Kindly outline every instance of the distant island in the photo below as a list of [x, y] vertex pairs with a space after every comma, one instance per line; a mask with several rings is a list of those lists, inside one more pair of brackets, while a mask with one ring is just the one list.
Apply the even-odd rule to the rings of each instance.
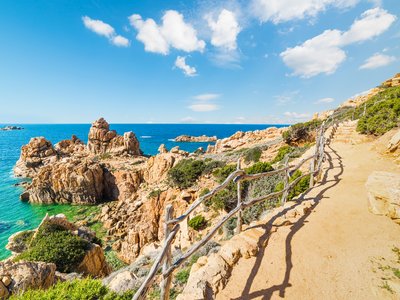
[[8, 125], [10, 126], [6, 126], [2, 128], [0, 128], [0, 131], [9, 131], [18, 130], [22, 130], [25, 128], [18, 126], [14, 126]]
[[210, 137], [205, 135], [199, 136], [198, 136], [180, 135], [173, 140], [176, 142], [215, 142], [217, 141], [217, 137], [215, 136]]

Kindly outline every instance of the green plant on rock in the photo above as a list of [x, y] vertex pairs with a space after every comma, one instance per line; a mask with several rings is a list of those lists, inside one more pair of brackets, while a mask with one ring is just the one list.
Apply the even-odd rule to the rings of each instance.
[[252, 148], [246, 151], [244, 158], [245, 162], [248, 163], [253, 162], [257, 162], [259, 161], [262, 154], [262, 150], [258, 147], [254, 147], [256, 148]]
[[285, 145], [281, 147], [280, 147], [277, 154], [273, 160], [271, 162], [272, 164], [275, 163], [279, 162], [283, 160], [288, 153], [289, 155], [295, 151], [295, 147], [289, 146], [290, 145]]
[[185, 159], [178, 162], [173, 168], [169, 170], [168, 174], [171, 184], [178, 187], [183, 189], [188, 188], [193, 185], [203, 172], [205, 168], [205, 162], [201, 160]]
[[23, 231], [19, 233], [13, 238], [13, 242], [15, 245], [14, 249], [15, 248], [17, 248], [21, 251], [25, 251], [28, 247], [34, 234], [34, 231], [30, 230], [26, 231]]
[[192, 228], [197, 231], [202, 229], [206, 226], [207, 222], [204, 216], [200, 215], [197, 215], [188, 221], [188, 226]]
[[177, 284], [182, 285], [186, 284], [188, 280], [190, 273], [190, 267], [186, 267], [177, 272], [175, 276], [175, 280]]
[[57, 283], [46, 290], [28, 290], [21, 294], [12, 295], [9, 299], [12, 300], [34, 300], [38, 299], [43, 300], [66, 300], [64, 299], [73, 300], [131, 300], [135, 291], [131, 291], [120, 294], [112, 291], [107, 287], [102, 284], [101, 280], [97, 280], [89, 278], [84, 279], [75, 279], [70, 281], [60, 282]]
[[29, 248], [17, 256], [15, 260], [39, 261], [51, 263], [54, 263], [59, 271], [64, 272], [72, 272], [79, 264], [83, 259], [87, 250], [89, 249], [90, 243], [78, 236], [74, 235], [63, 227], [52, 224], [44, 223], [39, 229], [35, 238], [31, 242]]
[[[310, 175], [308, 175], [299, 180], [299, 182], [291, 189], [290, 190], [287, 197], [287, 200], [290, 200], [304, 192], [308, 190], [309, 186], [310, 179]], [[289, 183], [291, 183], [301, 176], [302, 176], [302, 172], [300, 170], [296, 170], [292, 175], [289, 181]], [[276, 187], [275, 191], [281, 191], [285, 188], [283, 182], [280, 182]]]
[[148, 195], [148, 198], [152, 198], [156, 199], [156, 198], [160, 197], [160, 196], [162, 192], [160, 189], [154, 189], [156, 190], [152, 190]]
[[314, 141], [316, 130], [321, 126], [322, 122], [321, 120], [312, 120], [304, 123], [298, 123], [291, 126], [289, 128], [287, 131], [283, 132], [282, 136], [285, 142], [290, 145], [296, 144], [300, 144]]

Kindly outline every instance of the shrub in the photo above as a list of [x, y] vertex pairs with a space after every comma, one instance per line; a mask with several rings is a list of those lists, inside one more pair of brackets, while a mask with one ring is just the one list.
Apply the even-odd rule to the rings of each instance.
[[304, 123], [300, 123], [290, 126], [288, 130], [284, 132], [283, 132], [282, 136], [286, 143], [290, 145], [295, 144], [299, 144], [307, 142], [312, 142], [315, 136], [315, 130], [321, 126], [322, 122], [321, 120], [312, 120]]
[[[304, 192], [309, 188], [310, 175], [309, 175], [303, 178], [290, 190], [288, 195], [287, 200], [290, 200]], [[292, 175], [289, 181], [289, 183], [293, 182], [294, 181], [301, 176], [302, 176], [302, 174], [300, 170], [296, 170]], [[282, 191], [284, 188], [284, 183], [280, 182], [276, 187], [275, 191]]]
[[56, 264], [57, 270], [64, 272], [72, 272], [77, 265], [81, 262], [86, 252], [89, 248], [89, 242], [73, 234], [61, 226], [44, 223], [39, 229], [35, 238], [31, 242], [30, 247], [25, 251], [18, 255], [15, 260], [39, 261], [52, 263]]
[[107, 262], [111, 267], [113, 271], [115, 271], [127, 266], [127, 264], [118, 258], [118, 257], [115, 251], [113, 250], [109, 250], [104, 252], [105, 256]]
[[188, 226], [194, 229], [195, 230], [200, 230], [206, 226], [207, 222], [204, 216], [200, 215], [197, 215], [188, 221]]
[[205, 168], [205, 162], [201, 160], [185, 159], [178, 162], [177, 165], [170, 169], [168, 173], [169, 179], [172, 184], [173, 185], [183, 189], [188, 188], [194, 184], [196, 180], [200, 177]]
[[191, 268], [187, 267], [180, 270], [180, 271], [176, 273], [175, 278], [176, 283], [183, 285], [187, 283], [190, 273], [190, 269]]
[[100, 155], [100, 159], [103, 160], [111, 159], [112, 157], [113, 156], [109, 153], [104, 153]]
[[357, 127], [357, 129], [360, 133], [367, 134], [381, 135], [385, 133], [398, 125], [400, 121], [400, 87], [391, 87], [393, 88], [388, 88], [374, 96], [365, 103], [366, 111], [364, 116], [364, 104], [358, 107], [355, 112], [356, 117], [360, 117]]
[[148, 198], [157, 198], [161, 195], [162, 191], [160, 189], [157, 189], [153, 190], [148, 194]]
[[18, 248], [19, 251], [25, 251], [28, 247], [34, 234], [34, 231], [29, 230], [27, 231], [23, 231], [19, 233], [13, 238], [13, 242], [15, 245], [15, 247], [13, 248]]
[[258, 162], [245, 169], [246, 173], [249, 174], [254, 174], [268, 172], [274, 170], [270, 163], [264, 162]]
[[258, 162], [262, 154], [262, 150], [258, 147], [257, 147], [247, 150], [245, 155], [244, 159], [246, 163], [253, 162]]
[[275, 163], [282, 161], [287, 154], [290, 154], [294, 152], [295, 150], [295, 148], [291, 146], [287, 145], [280, 147], [276, 156], [271, 162], [272, 164]]
[[125, 300], [132, 299], [134, 291], [126, 292], [122, 294], [118, 294], [110, 290], [102, 284], [101, 280], [87, 278], [85, 279], [76, 279], [69, 281], [59, 282], [46, 290], [29, 290], [19, 295], [12, 295], [9, 300], [31, 300], [35, 299], [48, 300], [83, 300], [81, 299], [90, 300]]
[[230, 164], [229, 165], [225, 165], [224, 167], [214, 170], [212, 174], [219, 183], [222, 183], [230, 174], [236, 170], [236, 165]]
[[209, 193], [211, 191], [207, 188], [205, 188], [200, 192], [199, 197], [201, 197]]
[[205, 162], [205, 167], [203, 171], [203, 174], [209, 174], [213, 172], [216, 168], [220, 168], [225, 166], [226, 164], [225, 162], [214, 160], [206, 159]]
[[224, 223], [224, 228], [226, 231], [226, 238], [230, 238], [234, 235], [237, 225], [237, 217], [234, 217], [226, 221], [225, 225]]

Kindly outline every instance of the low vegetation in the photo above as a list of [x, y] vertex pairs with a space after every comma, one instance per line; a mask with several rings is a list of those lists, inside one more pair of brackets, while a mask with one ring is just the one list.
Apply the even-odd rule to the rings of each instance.
[[[311, 175], [308, 175], [299, 180], [299, 182], [290, 190], [288, 195], [287, 200], [290, 200], [304, 192], [309, 188], [310, 176]], [[292, 175], [289, 181], [289, 183], [293, 182], [294, 181], [301, 176], [302, 176], [302, 172], [300, 170], [296, 170]], [[284, 185], [281, 181], [276, 187], [275, 191], [281, 191], [284, 189]]]
[[19, 295], [14, 295], [9, 298], [11, 300], [31, 300], [35, 299], [48, 300], [83, 300], [81, 299], [90, 300], [131, 300], [135, 291], [126, 292], [122, 294], [118, 294], [110, 290], [102, 284], [101, 280], [87, 278], [85, 279], [75, 279], [71, 281], [59, 282], [53, 286], [46, 290], [29, 290]]
[[192, 218], [188, 221], [188, 226], [192, 228], [197, 231], [202, 229], [206, 226], [207, 222], [204, 216], [202, 215], [198, 215]]
[[90, 243], [78, 236], [74, 235], [69, 231], [58, 225], [44, 223], [39, 229], [35, 238], [31, 242], [27, 249], [16, 257], [15, 260], [39, 261], [53, 263], [56, 265], [58, 271], [65, 272], [72, 272], [79, 264], [83, 259], [87, 250], [89, 249]]
[[[360, 118], [357, 127], [357, 131], [364, 134], [382, 135], [400, 124], [400, 87], [390, 87], [379, 93], [370, 99], [363, 105], [359, 106], [356, 110], [355, 115]], [[364, 112], [364, 106], [365, 105], [365, 115]]]
[[194, 184], [199, 177], [203, 174], [208, 174], [212, 172], [216, 168], [218, 168], [224, 165], [224, 163], [219, 161], [209, 160], [184, 159], [178, 162], [173, 168], [169, 170], [168, 175], [169, 181], [171, 185], [178, 187], [182, 189], [188, 188]]
[[24, 251], [27, 250], [28, 247], [34, 234], [34, 231], [30, 230], [26, 231], [23, 231], [19, 233], [13, 238], [13, 242], [15, 246], [16, 249], [17, 247], [20, 251]]
[[259, 162], [260, 158], [262, 154], [262, 150], [258, 147], [254, 147], [256, 148], [252, 148], [246, 151], [245, 154], [244, 159], [246, 163], [255, 162]]
[[307, 122], [295, 124], [289, 127], [288, 131], [283, 132], [282, 136], [285, 142], [289, 145], [297, 145], [305, 143], [313, 142], [315, 137], [315, 133], [317, 129], [321, 126], [322, 122], [321, 120], [312, 120]]

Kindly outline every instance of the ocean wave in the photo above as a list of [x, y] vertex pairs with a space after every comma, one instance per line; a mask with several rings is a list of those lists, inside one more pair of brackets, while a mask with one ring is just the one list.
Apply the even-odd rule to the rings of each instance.
[[168, 139], [168, 141], [176, 142], [175, 141], [175, 139]]
[[146, 136], [140, 136], [140, 138], [147, 139], [152, 138], [152, 136], [148, 136], [144, 135]]

